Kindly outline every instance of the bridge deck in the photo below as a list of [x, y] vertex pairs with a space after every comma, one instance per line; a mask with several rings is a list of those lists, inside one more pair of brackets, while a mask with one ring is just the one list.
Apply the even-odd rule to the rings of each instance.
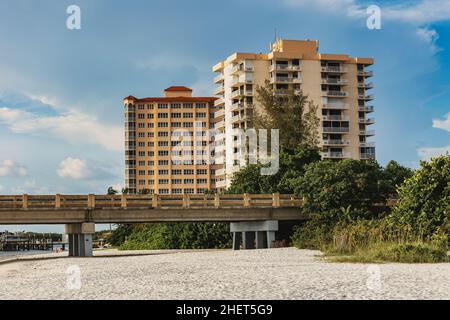
[[302, 220], [306, 219], [301, 210], [302, 199], [293, 195], [267, 194], [252, 195], [248, 194], [223, 195], [85, 195], [20, 195], [0, 196], [0, 224], [61, 224], [87, 222], [104, 223], [124, 223], [186, 221], [244, 221], [267, 220]]

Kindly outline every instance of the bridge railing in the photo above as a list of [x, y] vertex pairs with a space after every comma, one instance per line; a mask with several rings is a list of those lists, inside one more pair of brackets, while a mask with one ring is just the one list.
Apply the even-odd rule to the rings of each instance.
[[62, 195], [58, 194], [54, 195], [0, 195], [0, 209], [68, 209], [91, 208], [95, 209], [128, 208], [214, 208], [241, 207], [301, 207], [303, 202], [301, 198], [294, 195], [273, 193], [275, 194], [206, 194], [192, 195], [188, 194], [172, 195], [90, 195]]

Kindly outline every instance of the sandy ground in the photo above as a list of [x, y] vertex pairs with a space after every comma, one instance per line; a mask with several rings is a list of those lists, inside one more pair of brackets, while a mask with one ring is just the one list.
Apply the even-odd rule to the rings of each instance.
[[292, 248], [282, 249], [239, 251], [235, 252], [228, 250], [198, 251], [168, 251], [124, 252], [106, 251], [96, 252], [94, 258], [68, 258], [61, 254], [49, 254], [34, 261], [18, 261], [0, 265], [0, 299], [450, 299], [450, 264], [385, 264], [377, 265], [328, 263], [323, 260], [318, 251], [299, 250]]

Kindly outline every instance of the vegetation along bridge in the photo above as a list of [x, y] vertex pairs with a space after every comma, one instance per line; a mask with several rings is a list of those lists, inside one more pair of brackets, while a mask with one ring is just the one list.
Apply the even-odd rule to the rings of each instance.
[[257, 248], [271, 247], [277, 230], [279, 220], [306, 220], [307, 218], [302, 212], [302, 199], [294, 195], [276, 194], [261, 194], [253, 195], [249, 194], [201, 195], [131, 195], [27, 195], [0, 195], [0, 224], [65, 224], [65, 231], [69, 236], [69, 256], [92, 256], [92, 235], [95, 231], [96, 223], [193, 222], [231, 222], [230, 228], [233, 233], [233, 249], [239, 249], [242, 240], [243, 249], [252, 248], [255, 242]]

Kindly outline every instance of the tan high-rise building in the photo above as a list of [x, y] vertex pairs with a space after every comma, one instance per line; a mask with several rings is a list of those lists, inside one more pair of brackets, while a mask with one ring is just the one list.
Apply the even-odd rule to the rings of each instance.
[[196, 194], [215, 189], [214, 171], [216, 167], [207, 160], [211, 157], [209, 147], [210, 138], [207, 133], [210, 128], [214, 126], [214, 113], [219, 109], [214, 106], [215, 97], [192, 97], [192, 89], [182, 86], [173, 86], [164, 91], [165, 97], [145, 98], [141, 99], [129, 96], [124, 99], [125, 113], [125, 187], [132, 193], [144, 192], [154, 194]]
[[326, 159], [370, 159], [375, 157], [375, 145], [367, 139], [375, 134], [373, 130], [369, 130], [369, 126], [374, 123], [374, 119], [367, 116], [375, 110], [369, 103], [374, 97], [367, 91], [374, 86], [366, 81], [374, 73], [366, 69], [375, 62], [370, 58], [354, 58], [344, 54], [319, 54], [317, 41], [279, 40], [272, 44], [270, 53], [235, 53], [213, 67], [214, 72], [218, 73], [214, 80], [218, 87], [215, 92], [218, 97], [214, 105], [221, 108], [216, 115], [216, 127], [221, 133], [217, 145], [223, 144], [222, 149], [216, 149], [216, 158], [225, 164], [224, 168], [216, 172], [217, 188], [230, 186], [232, 174], [247, 164], [229, 161], [229, 157], [236, 158], [235, 139], [232, 132], [234, 128], [248, 129], [252, 127], [253, 108], [260, 108], [255, 96], [257, 86], [264, 86], [268, 80], [278, 94], [285, 94], [287, 90], [301, 91], [315, 102], [318, 107], [320, 143], [322, 157]]

